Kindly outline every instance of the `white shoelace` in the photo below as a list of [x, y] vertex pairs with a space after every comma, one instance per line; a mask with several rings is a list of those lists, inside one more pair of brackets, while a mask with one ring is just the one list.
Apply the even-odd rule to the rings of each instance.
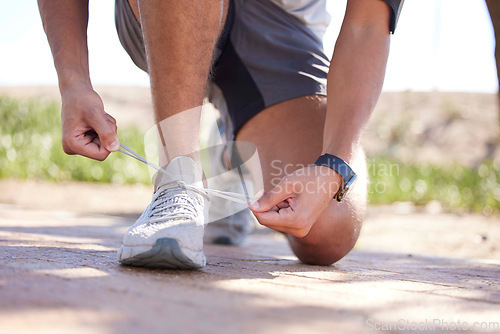
[[198, 214], [192, 198], [187, 193], [180, 191], [180, 188], [185, 188], [183, 182], [175, 182], [172, 184], [168, 184], [166, 189], [164, 185], [158, 189], [153, 201], [152, 209], [149, 216], [155, 220], [151, 222], [161, 222], [165, 220], [165, 213], [168, 213], [168, 220], [175, 220], [190, 219]]
[[[193, 185], [189, 185], [179, 181], [178, 186], [185, 189], [190, 190], [204, 196], [208, 197], [209, 195], [218, 197], [241, 204], [247, 204], [252, 201], [259, 198], [257, 197], [259, 196], [249, 197], [243, 194], [233, 192], [223, 191], [215, 189], [197, 187]], [[166, 170], [157, 165], [146, 160], [124, 144], [120, 143], [121, 147], [118, 151], [133, 158], [155, 169], [159, 172], [168, 176], [171, 176]]]

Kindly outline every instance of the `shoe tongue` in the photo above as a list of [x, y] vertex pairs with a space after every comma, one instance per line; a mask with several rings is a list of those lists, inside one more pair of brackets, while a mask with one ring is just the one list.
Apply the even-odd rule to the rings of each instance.
[[194, 161], [189, 157], [184, 156], [180, 156], [173, 159], [165, 169], [168, 173], [168, 175], [159, 172], [157, 176], [156, 182], [158, 188], [168, 183], [175, 181], [182, 181], [189, 185], [202, 186], [202, 171], [200, 167], [196, 165]]

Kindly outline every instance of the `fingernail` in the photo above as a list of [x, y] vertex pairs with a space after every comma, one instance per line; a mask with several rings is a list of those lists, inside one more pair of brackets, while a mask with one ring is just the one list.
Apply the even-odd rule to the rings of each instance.
[[263, 190], [265, 189], [260, 189], [255, 195], [253, 200], [249, 202], [249, 207], [253, 210], [258, 210], [260, 205], [259, 204], [258, 202], [259, 200], [263, 195], [265, 191]]
[[255, 200], [252, 200], [249, 204], [250, 209], [254, 210], [258, 210], [259, 206], [258, 199], [253, 199]]
[[117, 140], [116, 140], [108, 147], [108, 151], [116, 151], [120, 149], [120, 145], [121, 146], [119, 141]]
[[264, 192], [265, 192], [264, 189], [259, 190], [257, 193], [256, 193], [254, 197], [258, 200], [259, 199], [263, 196]]

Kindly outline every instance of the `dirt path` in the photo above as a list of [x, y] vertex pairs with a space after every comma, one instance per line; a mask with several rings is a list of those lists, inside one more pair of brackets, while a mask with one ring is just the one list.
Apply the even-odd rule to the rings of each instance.
[[499, 329], [500, 299], [500, 262], [430, 257], [403, 253], [361, 249], [355, 250], [336, 265], [328, 267], [309, 266], [299, 263], [291, 253], [282, 237], [272, 234], [253, 235], [243, 247], [205, 246], [209, 265], [200, 271], [151, 270], [123, 267], [116, 262], [115, 255], [123, 234], [134, 219], [122, 217], [29, 209], [0, 204], [0, 333], [302, 333], [361, 333], [378, 326], [391, 326], [392, 332], [399, 332], [406, 328], [424, 328], [425, 332], [457, 325], [471, 329], [475, 325]]

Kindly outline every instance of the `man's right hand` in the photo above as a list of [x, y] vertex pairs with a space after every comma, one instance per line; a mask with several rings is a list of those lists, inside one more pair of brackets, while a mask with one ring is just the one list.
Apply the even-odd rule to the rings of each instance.
[[101, 98], [92, 88], [89, 74], [87, 40], [88, 10], [88, 0], [73, 1], [61, 0], [38, 0], [39, 9], [45, 31], [51, 48], [58, 77], [62, 100], [62, 144], [64, 152], [68, 154], [77, 154], [102, 161], [113, 151], [117, 151], [120, 147], [116, 134], [117, 130], [115, 119], [105, 112]]
[[89, 85], [76, 85], [61, 92], [62, 96], [62, 144], [64, 152], [70, 155], [77, 154], [100, 161], [104, 160], [110, 153], [116, 151], [120, 148], [120, 144], [117, 138], [117, 131], [116, 120], [110, 115], [105, 112], [103, 103], [99, 95]]

